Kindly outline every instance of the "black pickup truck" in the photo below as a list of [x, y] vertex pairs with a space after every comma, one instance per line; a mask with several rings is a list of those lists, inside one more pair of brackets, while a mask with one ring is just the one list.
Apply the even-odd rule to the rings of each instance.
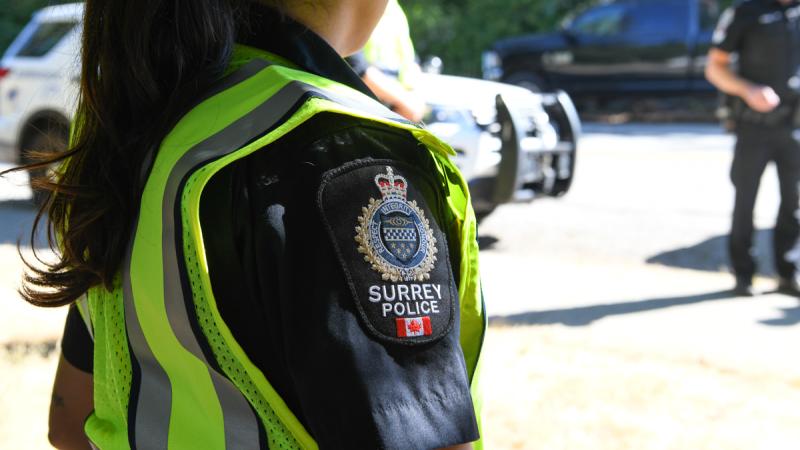
[[586, 9], [565, 20], [561, 28], [553, 33], [522, 36], [498, 41], [483, 56], [484, 77], [520, 85], [536, 91], [562, 89], [574, 97], [605, 97], [629, 94], [639, 96], [713, 94], [714, 90], [703, 76], [706, 59], [716, 21], [722, 7], [729, 5], [729, 1], [705, 0], [614, 0], [601, 3]]

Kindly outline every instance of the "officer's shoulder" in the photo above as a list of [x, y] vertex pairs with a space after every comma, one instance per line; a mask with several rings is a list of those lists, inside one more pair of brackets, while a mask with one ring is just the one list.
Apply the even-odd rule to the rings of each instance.
[[764, 4], [763, 0], [740, 0], [735, 2], [731, 7], [737, 14], [745, 17], [750, 16], [755, 16], [764, 10]]
[[335, 113], [323, 113], [309, 120], [303, 127], [296, 130], [290, 140], [304, 143], [300, 145], [291, 145], [286, 149], [296, 153], [304, 159], [310, 158], [320, 168], [333, 169], [343, 161], [349, 161], [366, 158], [395, 160], [417, 166], [426, 164], [430, 157], [424, 147], [408, 130], [379, 122]]

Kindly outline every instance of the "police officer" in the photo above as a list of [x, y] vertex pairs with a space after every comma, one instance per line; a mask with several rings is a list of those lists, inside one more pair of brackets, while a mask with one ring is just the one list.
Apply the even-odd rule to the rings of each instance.
[[228, 0], [85, 1], [82, 85], [78, 121], [69, 152], [46, 163], [67, 159], [47, 201], [50, 224], [59, 236], [54, 265], [32, 266], [21, 292], [30, 303], [46, 306], [70, 305], [51, 407], [51, 442], [58, 448], [87, 448], [87, 439], [99, 449], [248, 449], [261, 448], [384, 449], [479, 448], [478, 360], [485, 327], [478, 272], [475, 223], [464, 181], [449, 158], [452, 150], [428, 132], [382, 106], [340, 57], [355, 52], [366, 40], [386, 4], [373, 0], [288, 1], [251, 3]]
[[[706, 72], [707, 79], [725, 93], [735, 97], [733, 112], [737, 139], [731, 173], [736, 192], [729, 248], [734, 273], [736, 277], [735, 292], [740, 295], [753, 295], [752, 278], [757, 270], [753, 255], [753, 210], [762, 174], [769, 161], [775, 161], [779, 177], [781, 201], [774, 233], [774, 257], [779, 279], [778, 290], [795, 295], [800, 294], [797, 281], [797, 258], [795, 248], [800, 232], [798, 221], [798, 183], [800, 179], [800, 148], [793, 136], [794, 119], [800, 97], [800, 7], [794, 0], [747, 0], [725, 11], [714, 34]], [[731, 69], [733, 54], [738, 54], [737, 71]]]
[[365, 45], [363, 51], [367, 61], [389, 75], [395, 76], [401, 83], [409, 89], [413, 88], [420, 71], [419, 66], [416, 61], [416, 55], [407, 18], [398, 0], [389, 0], [385, 13]]
[[363, 50], [347, 58], [349, 64], [381, 101], [406, 118], [416, 123], [423, 119], [427, 107], [424, 101], [413, 92], [421, 70], [416, 60], [416, 56], [406, 15], [397, 0], [389, 0], [384, 14]]

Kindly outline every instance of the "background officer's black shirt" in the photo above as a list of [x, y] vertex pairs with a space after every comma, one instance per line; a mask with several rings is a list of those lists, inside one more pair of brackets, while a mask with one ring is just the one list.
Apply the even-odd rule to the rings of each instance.
[[[457, 327], [435, 343], [418, 346], [389, 345], [370, 335], [356, 311], [352, 296], [317, 207], [317, 196], [323, 174], [358, 160], [385, 160], [412, 165], [422, 174], [436, 172], [429, 154], [408, 133], [333, 114], [321, 114], [266, 148], [228, 166], [210, 180], [201, 199], [201, 220], [213, 290], [220, 312], [239, 343], [322, 448], [361, 449], [427, 449], [474, 441], [478, 435]], [[257, 10], [259, 27], [241, 32], [240, 42], [283, 56], [309, 71], [370, 93], [355, 73], [322, 39], [291, 20], [279, 20], [268, 11]], [[91, 341], [74, 307], [69, 316], [63, 344], [64, 357], [81, 369], [91, 371]], [[439, 192], [425, 191], [425, 199], [435, 221], [446, 232], [451, 267], [459, 268], [457, 239], [446, 226], [449, 212]], [[408, 182], [422, 185], [422, 175]]]
[[748, 0], [725, 11], [721, 17], [713, 38], [713, 46], [729, 53], [738, 53], [738, 73], [744, 79], [773, 88], [782, 101], [797, 101], [800, 90], [800, 79], [796, 80], [797, 85], [790, 86], [790, 80], [797, 75], [800, 64], [800, 6], [797, 1], [786, 5], [776, 0]]

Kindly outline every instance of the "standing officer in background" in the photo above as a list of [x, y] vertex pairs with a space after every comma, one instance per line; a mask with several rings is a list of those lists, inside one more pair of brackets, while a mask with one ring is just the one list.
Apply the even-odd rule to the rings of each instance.
[[421, 70], [417, 63], [415, 51], [406, 15], [397, 0], [389, 0], [384, 14], [363, 50], [346, 59], [356, 73], [380, 100], [396, 112], [412, 122], [418, 122], [422, 120], [427, 108], [426, 103], [413, 92]]
[[[731, 172], [731, 178], [736, 191], [729, 250], [736, 281], [735, 292], [740, 295], [753, 295], [752, 278], [756, 271], [752, 248], [753, 234], [753, 210], [762, 174], [768, 162], [775, 161], [779, 175], [781, 202], [774, 232], [774, 259], [779, 278], [778, 291], [800, 296], [797, 279], [796, 257], [793, 250], [800, 234], [798, 219], [798, 183], [800, 179], [800, 147], [793, 137], [793, 121], [800, 97], [800, 3], [793, 0], [748, 0], [724, 11], [714, 35], [706, 72], [707, 79], [722, 91], [737, 98], [734, 113], [737, 140]], [[732, 54], [738, 54], [738, 71], [731, 70]]]
[[413, 42], [410, 36], [410, 29], [406, 15], [397, 0], [389, 0], [384, 14], [363, 49], [366, 60], [386, 74], [394, 77], [404, 86], [408, 89], [413, 89], [420, 72], [420, 68], [416, 61], [416, 56]]

